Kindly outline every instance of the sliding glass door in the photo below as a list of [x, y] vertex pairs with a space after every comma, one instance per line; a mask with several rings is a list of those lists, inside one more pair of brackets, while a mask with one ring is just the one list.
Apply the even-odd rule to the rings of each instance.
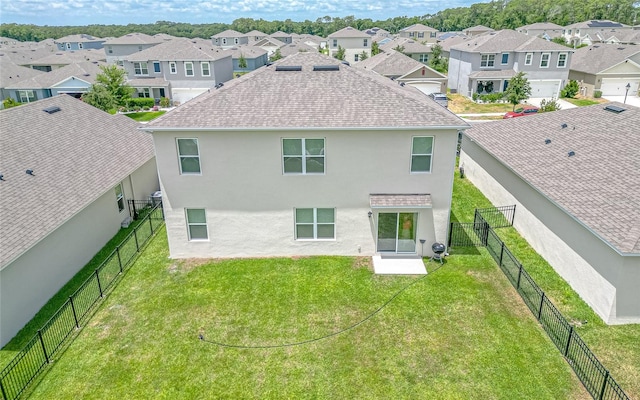
[[417, 213], [378, 213], [378, 238], [377, 242], [378, 252], [409, 253], [416, 253], [416, 231]]

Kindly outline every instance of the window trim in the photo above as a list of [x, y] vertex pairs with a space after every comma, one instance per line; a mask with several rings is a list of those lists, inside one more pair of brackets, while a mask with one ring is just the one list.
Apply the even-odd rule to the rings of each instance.
[[[509, 64], [509, 53], [505, 52], [504, 52], [502, 53], [501, 54], [501, 65], [505, 65]], [[506, 62], [505, 61], [505, 56], [507, 57]]]
[[[541, 54], [540, 64], [540, 68], [549, 68], [550, 64], [551, 57], [551, 53], [547, 52]], [[546, 66], [543, 66], [543, 61], [545, 60], [545, 56], [547, 57], [546, 62]]]
[[[207, 77], [211, 76], [211, 72], [210, 63], [207, 61], [203, 61], [205, 62], [201, 62], [201, 75], [203, 76], [207, 76]], [[206, 75], [204, 66], [206, 65], [207, 67]]]
[[[411, 147], [410, 170], [410, 174], [428, 174], [432, 173], [433, 167], [433, 158], [434, 150], [435, 136], [431, 135], [432, 136], [426, 135], [422, 135], [418, 136], [412, 136], [411, 141]], [[414, 140], [417, 138], [431, 138], [431, 153], [414, 153]], [[413, 158], [417, 156], [429, 156], [429, 171], [413, 171]]]
[[[28, 103], [33, 102], [38, 100], [38, 98], [35, 90], [32, 90], [27, 89], [23, 90], [16, 90], [16, 95], [18, 98], [17, 100], [21, 103]], [[24, 102], [23, 99], [27, 99]]]
[[[188, 241], [196, 241], [194, 242], [201, 241], [199, 242], [209, 241], [208, 223], [207, 222], [206, 208], [184, 208], [185, 216], [185, 221], [187, 229], [187, 235]], [[189, 222], [189, 215], [188, 210], [200, 210], [204, 211], [205, 222]], [[191, 226], [205, 226], [207, 237], [205, 238], [195, 238], [195, 239], [191, 237]]]
[[[495, 66], [495, 54], [481, 54], [481, 59], [480, 68], [494, 68]], [[485, 58], [486, 56], [486, 60], [482, 60]], [[484, 63], [485, 65], [482, 64]]]
[[[282, 175], [326, 175], [326, 138], [313, 137], [309, 138], [295, 137], [284, 137], [281, 139], [282, 161]], [[284, 148], [285, 140], [301, 140], [302, 150], [302, 155], [285, 155]], [[302, 161], [302, 172], [285, 172], [285, 157], [297, 157], [300, 156]], [[307, 155], [305, 150], [306, 148], [306, 140], [323, 140], [323, 151], [321, 155]], [[323, 172], [306, 172], [306, 159], [309, 158], [323, 158]]]
[[[184, 64], [185, 76], [187, 77], [191, 77], [195, 76], [195, 72], [193, 64], [193, 62], [186, 62], [185, 60]], [[187, 65], [191, 65], [191, 74], [188, 73], [188, 70]]]
[[[558, 53], [557, 69], [558, 68], [566, 68], [567, 64], [568, 56], [568, 52], [560, 52], [562, 53]], [[561, 60], [561, 56], [564, 56], [563, 65], [560, 65]]]
[[[199, 142], [198, 138], [188, 137], [180, 137], [176, 139], [176, 150], [178, 157], [178, 161], [179, 171], [180, 175], [202, 175], [202, 166], [200, 160]], [[181, 155], [180, 152], [179, 140], [195, 140], [196, 145], [197, 149], [197, 155]], [[182, 158], [197, 158], [199, 168], [199, 172], [183, 172], [182, 167]]]
[[[147, 62], [134, 62], [134, 75], [139, 76], [147, 76], [149, 75], [148, 66]], [[144, 64], [144, 69], [143, 67]], [[146, 69], [146, 74], [145, 72]]]
[[368, 47], [368, 38], [364, 38], [363, 41], [363, 47]]
[[359, 54], [357, 53], [355, 54], [354, 55], [354, 62], [358, 62], [359, 60]]
[[118, 212], [121, 213], [125, 210], [124, 191], [122, 183], [120, 183], [114, 188], [116, 195], [116, 202], [118, 206]]
[[177, 74], [177, 62], [173, 61], [175, 62], [169, 62], [169, 70], [170, 74]]
[[[153, 61], [153, 69], [154, 73], [161, 73], [161, 63], [158, 61]], [[157, 70], [156, 68], [157, 65]]]
[[83, 43], [79, 42], [78, 44], [78, 48], [81, 49], [85, 48], [83, 47]]
[[[298, 208], [294, 208], [293, 212], [294, 214], [294, 241], [335, 241], [337, 236], [336, 227], [336, 207], [300, 207]], [[318, 223], [318, 209], [327, 210], [333, 210], [333, 222], [329, 223]], [[305, 222], [297, 222], [297, 210], [313, 210], [313, 220], [311, 223]], [[329, 238], [318, 238], [318, 225], [333, 225], [333, 237]], [[313, 238], [306, 237], [300, 238], [298, 236], [298, 229], [297, 229], [299, 225], [303, 225], [307, 226], [311, 225], [313, 228]]]
[[337, 39], [333, 39], [332, 42], [332, 47], [336, 48], [337, 46], [338, 48], [338, 41]]
[[533, 57], [534, 53], [530, 52], [528, 53], [526, 53], [525, 56], [524, 65], [528, 66], [532, 65]]
[[424, 53], [423, 54], [419, 54], [419, 59], [418, 61], [423, 63], [427, 63], [428, 61], [428, 54]]

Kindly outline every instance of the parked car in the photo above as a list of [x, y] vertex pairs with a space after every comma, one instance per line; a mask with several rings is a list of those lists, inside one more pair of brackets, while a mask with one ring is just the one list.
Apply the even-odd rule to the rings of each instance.
[[516, 108], [514, 111], [507, 112], [503, 117], [503, 119], [507, 119], [517, 117], [524, 116], [537, 113], [539, 110], [539, 108], [535, 106], [531, 105], [524, 105], [521, 107]]
[[448, 107], [448, 100], [446, 94], [440, 93], [430, 93], [428, 96], [433, 99], [437, 103], [446, 108]]

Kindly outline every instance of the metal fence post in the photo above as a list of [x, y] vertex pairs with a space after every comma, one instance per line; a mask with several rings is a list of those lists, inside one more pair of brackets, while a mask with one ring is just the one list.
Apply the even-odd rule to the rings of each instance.
[[604, 397], [605, 390], [608, 382], [609, 372], [609, 371], [605, 369], [605, 374], [602, 386], [598, 399], [602, 400]]
[[103, 296], [103, 294], [99, 277], [99, 273], [97, 268], [95, 271], [95, 275], [97, 280], [98, 287], [99, 289], [101, 299]]
[[452, 242], [453, 225], [453, 222], [450, 222], [450, 226], [448, 238], [448, 242], [447, 246], [450, 247]]
[[69, 296], [69, 301], [71, 305], [72, 310], [76, 326], [76, 328], [79, 328], [79, 322], [77, 316], [77, 315], [73, 301], [73, 297], [71, 296]]
[[121, 260], [120, 252], [119, 251], [120, 247], [119, 244], [116, 248], [116, 253], [118, 260], [120, 269], [120, 273], [124, 272], [123, 271], [123, 268]]
[[520, 286], [521, 277], [523, 268], [522, 264], [520, 264], [519, 267], [519, 272], [517, 282], [516, 289], [519, 290]]
[[543, 306], [545, 297], [545, 293], [543, 291], [542, 294], [540, 304], [539, 310], [538, 314], [537, 319], [540, 320]]
[[504, 242], [501, 241], [501, 250], [499, 260], [499, 266], [502, 267], [502, 265], [504, 250], [505, 246]]
[[515, 214], [516, 206], [514, 203], [511, 216], [511, 225], [512, 227], [514, 222], [515, 216]]
[[44, 355], [47, 363], [49, 363], [50, 362], [49, 357], [47, 353], [41, 330], [38, 330], [37, 332], [40, 340]]
[[139, 247], [137, 235], [137, 227], [133, 230], [134, 236], [137, 251], [138, 253], [140, 249]]
[[150, 225], [151, 235], [153, 234], [153, 226], [151, 216], [151, 215], [150, 213], [148, 217]]

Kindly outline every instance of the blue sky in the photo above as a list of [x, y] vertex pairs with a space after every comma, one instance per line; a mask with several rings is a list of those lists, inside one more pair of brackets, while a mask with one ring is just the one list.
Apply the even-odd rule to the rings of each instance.
[[340, 17], [353, 15], [357, 18], [370, 18], [374, 20], [383, 20], [396, 16], [417, 16], [434, 13], [446, 8], [462, 7], [489, 0], [392, 0], [388, 1], [374, 0], [214, 0], [124, 0], [107, 1], [85, 0], [0, 0], [0, 22], [42, 25], [66, 25], [113, 24], [122, 25], [130, 23], [146, 24], [162, 20], [175, 22], [202, 23], [211, 23], [216, 22], [229, 23], [238, 18], [249, 18], [271, 20], [284, 20], [288, 18], [294, 21], [315, 20], [323, 16]]

